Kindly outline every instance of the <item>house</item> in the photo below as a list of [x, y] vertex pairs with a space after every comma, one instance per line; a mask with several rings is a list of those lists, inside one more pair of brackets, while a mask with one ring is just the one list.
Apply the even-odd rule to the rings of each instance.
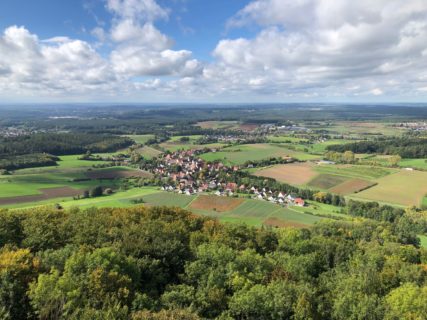
[[226, 188], [228, 190], [235, 191], [237, 188], [237, 184], [232, 182], [228, 182], [230, 183], [227, 183]]
[[302, 207], [306, 206], [305, 205], [305, 201], [301, 198], [296, 198], [294, 201], [295, 205]]

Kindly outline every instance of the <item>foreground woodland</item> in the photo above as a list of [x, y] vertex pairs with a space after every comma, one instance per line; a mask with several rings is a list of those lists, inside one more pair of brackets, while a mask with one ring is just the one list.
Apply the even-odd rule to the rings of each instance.
[[0, 211], [0, 319], [301, 319], [424, 319], [427, 312], [427, 251], [419, 248], [411, 229], [384, 221], [375, 221], [359, 218], [354, 221], [323, 221], [308, 229], [285, 228], [281, 229], [253, 228], [241, 225], [222, 224], [210, 218], [198, 217], [180, 209], [161, 207], [144, 207], [80, 210], [42, 207], [28, 210]]

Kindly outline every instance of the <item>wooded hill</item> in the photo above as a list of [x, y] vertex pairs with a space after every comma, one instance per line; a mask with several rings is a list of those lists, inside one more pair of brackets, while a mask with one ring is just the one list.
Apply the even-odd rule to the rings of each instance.
[[209, 218], [197, 217], [181, 209], [136, 207], [128, 209], [90, 209], [86, 211], [43, 208], [19, 211], [0, 211], [0, 319], [132, 319], [136, 320], [147, 319], [331, 319], [342, 320], [371, 319], [423, 319], [427, 313], [427, 251], [417, 248], [416, 236], [406, 224], [361, 220], [353, 222], [343, 221], [329, 221], [318, 224], [310, 229], [257, 229], [241, 225], [221, 224]]

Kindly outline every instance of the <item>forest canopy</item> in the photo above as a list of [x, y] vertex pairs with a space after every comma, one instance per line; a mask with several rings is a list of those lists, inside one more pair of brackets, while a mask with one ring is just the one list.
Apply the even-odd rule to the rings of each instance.
[[39, 133], [35, 134], [15, 137], [6, 137], [0, 138], [0, 157], [9, 157], [17, 155], [40, 153], [48, 153], [56, 156], [60, 155], [79, 154], [84, 153], [89, 150], [92, 152], [111, 152], [128, 147], [134, 143], [130, 138], [106, 134], [67, 133]]
[[343, 221], [325, 221], [309, 229], [284, 228], [280, 229], [253, 228], [244, 225], [222, 224], [210, 218], [195, 216], [181, 209], [160, 207], [144, 208], [89, 209], [84, 211], [77, 209], [63, 210], [44, 207], [26, 210], [0, 211], [0, 319], [240, 319], [423, 319], [427, 311], [427, 252], [407, 242], [413, 237], [409, 229], [392, 227], [391, 223], [367, 220]]
[[403, 137], [401, 138], [396, 138], [384, 140], [370, 141], [363, 141], [345, 144], [327, 146], [327, 150], [339, 152], [351, 151], [355, 153], [381, 154], [390, 155], [399, 155], [403, 158], [422, 158], [427, 157], [427, 138], [413, 138]]

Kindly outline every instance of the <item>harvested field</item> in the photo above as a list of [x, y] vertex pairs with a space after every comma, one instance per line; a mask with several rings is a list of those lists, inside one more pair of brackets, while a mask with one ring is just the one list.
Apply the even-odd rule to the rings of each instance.
[[55, 188], [38, 189], [42, 194], [24, 196], [10, 197], [4, 198], [0, 198], [0, 205], [7, 205], [21, 203], [29, 202], [33, 202], [45, 200], [62, 197], [70, 197], [78, 195], [82, 193], [82, 191], [68, 187], [59, 187]]
[[305, 228], [310, 226], [302, 223], [301, 223], [289, 221], [285, 221], [280, 219], [276, 217], [270, 217], [263, 222], [264, 225], [269, 226], [281, 228], [284, 227]]
[[276, 179], [277, 181], [297, 185], [301, 185], [307, 183], [314, 178], [317, 174], [313, 169], [313, 165], [309, 163], [295, 163], [293, 164], [287, 164], [274, 166], [266, 169], [262, 169], [256, 172], [255, 175], [258, 176], [268, 177]]
[[353, 179], [346, 181], [328, 190], [330, 191], [330, 192], [342, 195], [345, 195], [361, 191], [377, 184], [371, 181], [370, 181], [359, 179]]
[[121, 178], [140, 177], [144, 178], [147, 177], [151, 177], [151, 174], [148, 172], [140, 170], [136, 170], [114, 169], [106, 169], [108, 170], [103, 170], [89, 171], [85, 173], [88, 178], [93, 179], [112, 179]]
[[308, 185], [315, 188], [325, 189], [329, 189], [343, 183], [349, 179], [349, 178], [341, 176], [336, 175], [324, 174], [320, 174], [310, 181]]
[[376, 180], [377, 185], [353, 195], [350, 197], [357, 199], [373, 201], [377, 201], [383, 203], [394, 204], [404, 206], [420, 206], [424, 197], [427, 193], [427, 172], [419, 171], [411, 171], [401, 170], [400, 172], [386, 176]]
[[257, 124], [253, 124], [247, 123], [249, 124], [242, 124], [239, 126], [242, 131], [252, 131], [258, 128], [258, 125]]
[[243, 203], [244, 199], [224, 197], [215, 196], [211, 195], [200, 195], [197, 199], [190, 204], [189, 209], [202, 210], [206, 210], [219, 212], [223, 212], [230, 211], [236, 208]]

